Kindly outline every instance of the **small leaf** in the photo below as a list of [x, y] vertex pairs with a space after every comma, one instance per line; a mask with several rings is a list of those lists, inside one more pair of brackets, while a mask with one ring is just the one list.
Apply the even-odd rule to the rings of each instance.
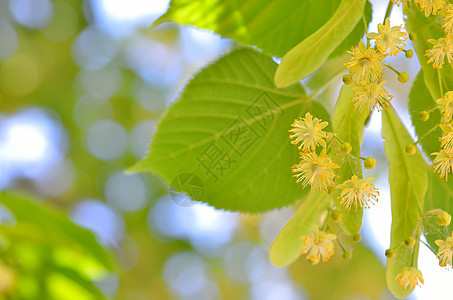
[[[332, 119], [333, 132], [344, 142], [349, 143], [352, 147], [351, 155], [360, 156], [360, 151], [365, 121], [368, 116], [366, 113], [359, 113], [355, 110], [351, 100], [354, 94], [352, 85], [344, 85], [341, 89], [339, 97], [337, 101]], [[334, 201], [336, 204], [337, 210], [343, 213], [343, 219], [340, 223], [341, 228], [347, 233], [351, 235], [358, 233], [361, 229], [363, 212], [360, 208], [356, 211], [352, 207], [349, 212], [339, 203], [338, 198], [341, 192], [337, 188], [334, 194]], [[336, 159], [337, 163], [344, 162], [338, 172], [337, 182], [341, 183], [355, 175], [362, 179], [362, 164], [361, 160], [349, 155], [340, 154]]]
[[[440, 24], [435, 21], [436, 16], [425, 17], [425, 15], [416, 8], [409, 8], [404, 10], [405, 14], [407, 15], [406, 26], [408, 32], [414, 32], [417, 36], [417, 40], [412, 42], [413, 44], [422, 68], [425, 83], [433, 99], [442, 98], [438, 73], [439, 71], [443, 80], [443, 84], [447, 86], [449, 90], [453, 90], [453, 71], [451, 67], [447, 65], [443, 68], [438, 70], [433, 68], [432, 65], [427, 63], [428, 59], [425, 54], [427, 50], [431, 49], [433, 45], [427, 40], [432, 39], [438, 39], [445, 36], [444, 30], [442, 29]], [[446, 87], [444, 86], [443, 90], [445, 91]]]
[[302, 204], [280, 232], [271, 246], [270, 251], [270, 259], [273, 264], [280, 267], [284, 267], [289, 265], [295, 261], [300, 256], [301, 252], [302, 244], [299, 237], [309, 232], [313, 225], [318, 225], [320, 214], [328, 208], [331, 202], [330, 197], [327, 193], [315, 191], [309, 194]]
[[291, 145], [288, 132], [294, 120], [309, 111], [316, 117], [328, 121], [328, 114], [321, 105], [306, 97], [304, 90], [300, 85], [285, 89], [276, 89], [272, 79], [277, 65], [272, 59], [251, 49], [239, 49], [222, 58], [212, 65], [202, 70], [186, 87], [180, 99], [168, 111], [159, 124], [147, 158], [129, 170], [134, 171], [149, 170], [158, 174], [176, 190], [185, 192], [195, 200], [207, 203], [217, 208], [246, 212], [262, 212], [292, 204], [306, 195], [309, 189], [303, 189], [292, 177], [291, 166], [299, 162], [299, 153], [295, 145]]
[[[423, 71], [421, 70], [417, 76], [411, 89], [409, 96], [408, 108], [411, 116], [412, 124], [414, 125], [416, 134], [419, 138], [426, 134], [433, 128], [441, 122], [441, 114], [439, 110], [435, 110], [430, 113], [430, 118], [426, 121], [422, 121], [419, 115], [421, 111], [427, 111], [436, 106], [437, 105], [426, 86], [424, 80]], [[439, 139], [442, 133], [441, 128], [437, 128], [425, 136], [420, 142], [422, 148], [429, 158], [433, 161], [434, 157], [429, 154], [440, 151], [440, 143]]]
[[[410, 155], [405, 152], [405, 146], [413, 141], [394, 110], [391, 106], [388, 110], [383, 112], [383, 126], [382, 133], [385, 140], [384, 145], [386, 156], [389, 162], [389, 178], [392, 209], [391, 244], [391, 248], [398, 246], [403, 242], [405, 238], [411, 237], [418, 238], [419, 230], [417, 227], [421, 215], [428, 186], [427, 179], [426, 165], [420, 153]], [[411, 293], [412, 289], [403, 289], [395, 279], [404, 267], [410, 267], [410, 260], [402, 263], [394, 259], [387, 259], [387, 284], [394, 295], [401, 298], [405, 298]], [[417, 266], [418, 252], [419, 243], [416, 242], [414, 254], [414, 266]]]
[[336, 12], [326, 24], [317, 31], [293, 48], [284, 56], [280, 65], [275, 75], [275, 82], [277, 87], [286, 87], [306, 77], [316, 71], [326, 60], [335, 49], [348, 35], [354, 28], [361, 18], [366, 1], [362, 0], [342, 0]]

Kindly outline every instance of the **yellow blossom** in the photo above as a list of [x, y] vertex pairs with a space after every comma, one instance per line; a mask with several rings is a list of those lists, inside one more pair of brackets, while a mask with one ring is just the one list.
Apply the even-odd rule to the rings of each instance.
[[439, 140], [441, 141], [441, 147], [444, 149], [453, 150], [453, 128], [452, 124], [448, 124], [444, 125], [445, 124], [441, 124], [438, 126], [442, 129], [443, 133]]
[[440, 38], [438, 41], [431, 39], [427, 41], [433, 44], [433, 49], [427, 50], [425, 55], [429, 58], [428, 63], [432, 63], [434, 68], [441, 68], [444, 63], [446, 57], [449, 64], [453, 63], [453, 42], [451, 37], [447, 36], [446, 38]]
[[353, 47], [351, 51], [348, 51], [351, 55], [348, 62], [344, 64], [347, 68], [351, 69], [349, 73], [352, 77], [355, 82], [359, 82], [364, 81], [369, 83], [374, 82], [381, 79], [383, 72], [382, 70], [383, 66], [383, 61], [382, 61], [385, 57], [385, 55], [376, 51], [375, 49], [371, 48], [366, 48], [364, 43], [361, 40], [358, 47]]
[[405, 41], [406, 41], [408, 37], [406, 33], [402, 32], [403, 28], [402, 26], [396, 26], [390, 27], [390, 22], [388, 17], [384, 23], [378, 25], [378, 34], [374, 33], [366, 35], [375, 39], [376, 45], [378, 49], [381, 53], [386, 53], [388, 50], [390, 55], [397, 55], [400, 51], [404, 49], [405, 45]]
[[442, 27], [445, 31], [447, 35], [452, 36], [453, 36], [453, 4], [449, 4], [446, 9], [445, 11], [444, 20], [444, 24]]
[[349, 211], [352, 205], [354, 206], [356, 211], [359, 204], [362, 209], [364, 208], [362, 207], [369, 208], [370, 204], [374, 204], [374, 201], [378, 202], [378, 197], [379, 193], [375, 186], [369, 182], [375, 178], [364, 179], [360, 179], [355, 175], [353, 175], [350, 180], [347, 180], [343, 183], [337, 186], [338, 189], [342, 189], [340, 196], [340, 205], [342, 205]]
[[436, 15], [437, 11], [442, 9], [445, 2], [444, 0], [416, 0], [416, 2], [418, 2], [420, 6], [420, 9], [425, 12], [425, 16], [427, 17], [431, 14]]
[[360, 113], [364, 110], [371, 112], [376, 106], [379, 111], [382, 107], [386, 109], [389, 105], [389, 103], [393, 96], [389, 95], [387, 90], [383, 87], [384, 81], [383, 81], [378, 84], [362, 82], [357, 86], [353, 87], [354, 93], [354, 97], [351, 99], [354, 104], [354, 108]]
[[319, 230], [317, 226], [313, 226], [312, 230], [309, 234], [301, 236], [300, 238], [303, 243], [303, 246], [301, 250], [302, 253], [307, 254], [308, 252], [307, 259], [313, 264], [317, 264], [322, 259], [325, 263], [334, 253], [334, 246], [333, 241], [337, 238], [335, 234], [329, 233], [324, 232]]
[[408, 3], [411, 7], [412, 5], [411, 0], [392, 0], [393, 3], [398, 6], [401, 4], [403, 4], [403, 7], [405, 8], [409, 5], [407, 5]]
[[453, 234], [452, 232], [452, 237], [447, 237], [445, 241], [443, 240], [436, 240], [435, 242], [437, 246], [439, 246], [438, 252], [436, 256], [439, 260], [439, 265], [444, 267], [449, 265], [450, 267], [452, 266], [453, 246]]
[[441, 105], [441, 111], [449, 121], [452, 117], [453, 113], [453, 91], [449, 91], [445, 93], [443, 98], [439, 98], [436, 102], [440, 105]]
[[295, 144], [301, 143], [298, 148], [306, 152], [315, 150], [317, 145], [321, 145], [322, 147], [326, 147], [326, 143], [324, 139], [327, 137], [327, 133], [322, 130], [328, 125], [328, 122], [321, 122], [321, 119], [315, 118], [307, 111], [305, 118], [300, 118], [295, 120], [292, 125], [293, 128], [288, 131], [295, 133], [289, 136], [291, 139], [295, 138], [290, 143]]
[[434, 160], [434, 164], [436, 164], [433, 168], [434, 172], [438, 172], [439, 173], [441, 178], [445, 177], [447, 182], [448, 180], [448, 173], [452, 172], [453, 166], [453, 150], [444, 149], [439, 152], [432, 153], [431, 155], [436, 155], [436, 157]]
[[311, 185], [311, 190], [323, 190], [327, 191], [329, 186], [334, 186], [334, 177], [336, 176], [332, 170], [340, 166], [333, 162], [331, 158], [325, 154], [325, 150], [324, 148], [319, 156], [315, 152], [307, 153], [301, 153], [301, 159], [300, 163], [293, 166], [292, 172], [296, 173], [293, 177], [297, 177], [296, 182], [300, 182], [304, 188], [309, 184]]
[[420, 284], [424, 284], [423, 276], [422, 275], [421, 271], [414, 267], [406, 268], [408, 267], [404, 268], [402, 272], [397, 275], [396, 279], [399, 283], [402, 288], [407, 289], [408, 285], [412, 289], [416, 287], [420, 282]]

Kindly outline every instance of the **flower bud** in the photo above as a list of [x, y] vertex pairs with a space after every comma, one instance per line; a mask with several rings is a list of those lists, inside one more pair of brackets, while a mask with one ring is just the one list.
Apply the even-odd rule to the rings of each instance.
[[352, 236], [352, 240], [355, 242], [360, 242], [361, 240], [361, 235], [359, 234], [355, 234]]
[[341, 212], [335, 211], [333, 213], [332, 211], [331, 217], [332, 221], [336, 223], [337, 223], [341, 222], [343, 218], [343, 214]]
[[425, 121], [427, 121], [429, 119], [430, 115], [427, 111], [422, 111], [422, 113], [421, 111], [419, 115], [420, 119], [420, 120]]
[[352, 256], [352, 252], [350, 251], [345, 251], [343, 254], [343, 259], [347, 260], [351, 258]]
[[352, 146], [348, 143], [345, 143], [341, 145], [340, 150], [341, 152], [345, 154], [349, 154], [352, 150]]
[[353, 81], [352, 77], [350, 75], [346, 74], [345, 74], [342, 79], [344, 84], [348, 85], [352, 83]]
[[451, 215], [448, 213], [444, 211], [441, 212], [441, 213], [437, 215], [437, 221], [438, 225], [443, 226], [448, 226], [450, 224], [451, 220]]
[[409, 237], [405, 239], [404, 242], [406, 246], [410, 248], [414, 247], [415, 243], [416, 242], [414, 238], [410, 237]]
[[410, 143], [412, 144], [408, 144], [405, 146], [405, 150], [407, 154], [412, 155], [416, 153], [417, 149], [417, 148], [414, 144]]
[[400, 81], [402, 83], [406, 83], [408, 81], [409, 77], [407, 73], [405, 72], [403, 72], [399, 74], [398, 77], [398, 81]]
[[364, 167], [367, 169], [371, 169], [375, 168], [376, 164], [376, 160], [374, 158], [370, 157], [369, 157], [365, 159], [364, 163]]
[[387, 249], [385, 252], [385, 256], [389, 259], [395, 257], [396, 255], [394, 251], [390, 249]]
[[409, 39], [412, 41], [416, 41], [418, 39], [416, 34], [414, 32], [410, 32], [409, 35]]
[[408, 58], [412, 58], [413, 56], [413, 50], [409, 49], [410, 50], [406, 50], [405, 53], [405, 57]]

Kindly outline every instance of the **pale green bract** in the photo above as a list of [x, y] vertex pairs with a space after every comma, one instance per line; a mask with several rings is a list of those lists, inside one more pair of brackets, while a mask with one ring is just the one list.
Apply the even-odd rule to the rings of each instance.
[[[419, 152], [409, 156], [405, 151], [405, 146], [413, 141], [400, 120], [393, 108], [391, 106], [388, 110], [383, 112], [383, 117], [382, 121], [383, 125], [382, 134], [385, 140], [384, 145], [386, 156], [389, 162], [389, 177], [392, 211], [391, 242], [392, 249], [400, 245], [407, 238], [412, 236], [415, 240], [419, 237], [421, 228], [416, 226], [420, 220], [422, 214], [425, 196], [428, 186], [427, 168], [424, 160]], [[402, 271], [404, 267], [410, 267], [411, 259], [402, 261], [394, 258], [387, 260], [387, 272], [386, 274], [388, 287], [397, 297], [406, 298], [412, 291], [412, 289], [403, 289], [396, 280], [397, 275]], [[416, 242], [414, 252], [414, 266], [417, 266], [419, 242]]]

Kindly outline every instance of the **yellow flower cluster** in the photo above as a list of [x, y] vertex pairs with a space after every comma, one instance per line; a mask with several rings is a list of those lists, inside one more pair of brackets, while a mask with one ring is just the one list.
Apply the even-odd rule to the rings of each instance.
[[302, 253], [307, 254], [307, 259], [313, 264], [318, 264], [322, 258], [323, 263], [324, 262], [328, 261], [330, 257], [334, 254], [334, 245], [333, 241], [338, 237], [336, 235], [331, 233], [327, 233], [324, 231], [320, 231], [317, 226], [313, 226], [312, 230], [309, 234], [301, 236], [300, 238], [303, 244], [301, 251]]
[[[328, 123], [312, 116], [308, 111], [303, 118], [296, 119], [292, 124], [290, 139], [293, 145], [297, 145], [300, 151], [300, 162], [292, 167], [293, 176], [296, 177], [296, 182], [300, 183], [304, 188], [310, 184], [311, 191], [318, 190], [328, 192], [329, 188], [335, 187], [335, 178], [338, 177], [333, 170], [340, 168], [338, 164], [333, 161], [333, 157], [327, 153], [327, 143], [332, 141], [332, 134], [322, 130], [327, 127]], [[341, 206], [342, 205], [349, 211], [351, 206], [364, 208], [369, 208], [371, 203], [377, 202], [378, 191], [371, 182], [372, 178], [364, 180], [354, 175], [336, 187], [342, 190], [339, 197]], [[347, 143], [346, 153], [351, 152], [351, 146]], [[322, 147], [320, 151], [316, 151], [318, 147]]]
[[443, 115], [442, 122], [438, 125], [442, 130], [442, 135], [439, 140], [440, 140], [442, 149], [438, 152], [430, 154], [435, 156], [433, 170], [439, 173], [441, 178], [445, 177], [448, 182], [448, 174], [452, 172], [453, 168], [453, 125], [452, 121], [453, 111], [453, 91], [449, 91], [443, 95], [445, 96], [436, 101]]
[[[379, 110], [388, 107], [392, 97], [382, 85], [386, 82], [381, 79], [385, 75], [383, 71], [384, 66], [391, 67], [385, 64], [383, 60], [388, 56], [396, 55], [404, 50], [405, 42], [408, 37], [401, 26], [395, 26], [391, 27], [388, 17], [384, 23], [378, 25], [378, 33], [372, 32], [367, 34], [367, 38], [375, 41], [375, 48], [371, 47], [368, 40], [367, 47], [363, 41], [360, 41], [358, 46], [351, 49], [348, 53], [351, 54], [349, 61], [344, 64], [349, 70], [349, 75], [355, 84], [353, 101], [355, 109], [361, 113], [363, 111], [371, 112], [375, 107]], [[399, 74], [402, 74], [391, 68]]]
[[446, 240], [436, 240], [435, 242], [437, 246], [439, 246], [437, 257], [439, 260], [439, 265], [444, 267], [447, 266], [452, 267], [453, 245], [453, 234], [452, 232], [452, 237], [447, 237]]
[[[445, 0], [414, 0], [415, 3], [419, 5], [420, 9], [420, 10], [424, 12], [426, 17], [427, 17], [432, 14], [436, 15], [437, 11], [441, 11], [443, 9], [445, 2]], [[409, 5], [412, 6], [411, 0], [390, 0], [398, 6], [402, 3], [405, 8]]]
[[407, 289], [408, 285], [412, 289], [419, 285], [420, 282], [420, 284], [424, 284], [424, 282], [422, 274], [420, 270], [419, 270], [415, 267], [412, 267], [408, 268], [404, 268], [402, 272], [401, 273], [397, 275], [396, 279], [399, 283], [402, 288]]

